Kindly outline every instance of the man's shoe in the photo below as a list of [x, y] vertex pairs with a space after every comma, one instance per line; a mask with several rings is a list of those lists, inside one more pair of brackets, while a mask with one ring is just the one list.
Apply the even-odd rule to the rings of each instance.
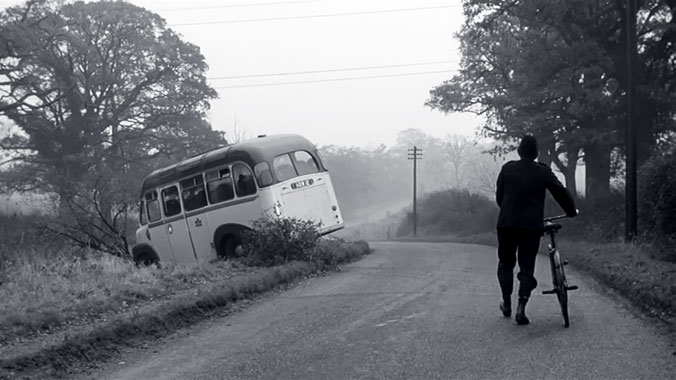
[[507, 299], [504, 299], [502, 303], [500, 305], [500, 310], [501, 310], [504, 317], [510, 317], [511, 315], [512, 310], [511, 309], [511, 300]]
[[526, 317], [525, 312], [525, 307], [528, 300], [527, 298], [520, 298], [519, 301], [515, 317], [517, 324], [521, 325], [525, 325], [529, 324], [529, 319]]

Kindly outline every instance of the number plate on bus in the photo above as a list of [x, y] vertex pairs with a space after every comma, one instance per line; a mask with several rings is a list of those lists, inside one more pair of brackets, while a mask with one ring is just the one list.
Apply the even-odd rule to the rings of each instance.
[[314, 180], [312, 179], [308, 179], [306, 180], [305, 180], [297, 182], [291, 184], [291, 188], [293, 189], [297, 189], [313, 185], [314, 184]]

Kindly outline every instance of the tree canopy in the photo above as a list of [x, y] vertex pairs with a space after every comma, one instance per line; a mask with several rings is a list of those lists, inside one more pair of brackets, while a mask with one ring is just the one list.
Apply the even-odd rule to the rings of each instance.
[[68, 3], [46, 0], [29, 0], [25, 4], [0, 11], [0, 117], [10, 124], [0, 142], [0, 148], [5, 154], [1, 186], [17, 190], [34, 190], [58, 194], [65, 223], [58, 233], [72, 238], [83, 245], [95, 245], [110, 251], [124, 253], [126, 249], [125, 231], [130, 208], [136, 201], [141, 179], [154, 168], [226, 143], [222, 133], [213, 130], [206, 118], [210, 100], [217, 94], [206, 82], [207, 65], [198, 47], [184, 41], [156, 14], [122, 1], [75, 2]]
[[183, 41], [168, 27], [162, 17], [126, 2], [78, 2], [62, 5], [48, 1], [29, 1], [25, 5], [6, 9], [0, 17], [0, 114], [10, 119], [19, 129], [0, 141], [2, 149], [14, 151], [18, 170], [31, 172], [19, 185], [60, 192], [68, 191], [69, 184], [77, 183], [83, 174], [104, 162], [126, 163], [147, 161], [158, 156], [181, 157], [204, 149], [213, 142], [224, 142], [219, 133], [212, 131], [205, 117], [211, 99], [217, 95], [207, 84], [205, 74], [207, 67], [198, 47]]
[[[587, 170], [587, 188], [603, 193], [609, 188], [611, 151], [621, 147], [624, 141], [626, 77], [626, 11], [622, 0], [541, 0], [521, 1], [469, 0], [464, 3], [465, 23], [457, 36], [461, 42], [462, 59], [460, 73], [433, 89], [426, 105], [444, 112], [473, 112], [484, 116], [486, 121], [482, 128], [484, 135], [502, 140], [507, 149], [512, 149], [514, 141], [525, 133], [532, 133], [540, 138], [545, 162], [553, 162], [566, 176], [567, 182], [574, 182], [577, 159], [584, 158]], [[674, 33], [676, 2], [668, 1], [639, 1], [639, 92], [639, 108], [641, 159], [645, 160], [656, 141], [674, 128], [674, 65]]]

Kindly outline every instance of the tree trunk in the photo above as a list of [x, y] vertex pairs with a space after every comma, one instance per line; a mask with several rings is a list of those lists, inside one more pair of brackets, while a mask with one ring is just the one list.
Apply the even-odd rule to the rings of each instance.
[[550, 135], [542, 135], [537, 137], [539, 144], [539, 151], [538, 162], [542, 163], [550, 167], [553, 161], [553, 158], [556, 153], [556, 143], [555, 139], [553, 135], [549, 134]]
[[611, 148], [606, 146], [599, 142], [595, 141], [584, 145], [585, 175], [585, 198], [589, 201], [595, 201], [609, 195], [610, 191], [610, 174]]
[[577, 200], [577, 195], [576, 172], [577, 164], [579, 157], [579, 149], [574, 149], [572, 148], [567, 150], [566, 155], [566, 164], [563, 163], [558, 157], [554, 157], [554, 162], [556, 166], [562, 173], [564, 177], [565, 181], [565, 185], [567, 189], [575, 200]]
[[640, 168], [650, 157], [655, 147], [656, 142], [653, 136], [653, 122], [652, 117], [656, 111], [648, 102], [644, 94], [639, 92], [637, 102], [636, 132], [637, 146], [637, 167]]

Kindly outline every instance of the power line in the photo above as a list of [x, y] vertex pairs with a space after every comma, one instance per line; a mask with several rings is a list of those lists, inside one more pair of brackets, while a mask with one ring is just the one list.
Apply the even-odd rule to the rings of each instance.
[[168, 25], [173, 27], [178, 26], [207, 25], [218, 24], [244, 23], [253, 22], [275, 21], [284, 20], [336, 17], [358, 15], [377, 14], [417, 11], [427, 10], [449, 8], [456, 8], [461, 6], [459, 5], [444, 5], [442, 6], [436, 6], [400, 9], [395, 9], [374, 11], [352, 12], [316, 15], [296, 16], [266, 18], [252, 19], [232, 20], [205, 22], [184, 23]]
[[311, 3], [318, 1], [316, 0], [300, 0], [296, 1], [291, 1], [269, 2], [251, 3], [247, 4], [243, 3], [235, 4], [224, 5], [206, 6], [196, 6], [190, 7], [172, 8], [156, 9], [157, 12], [187, 11], [218, 9], [235, 8], [254, 7], [272, 5], [286, 5], [290, 4]]
[[449, 70], [441, 70], [439, 71], [432, 71], [422, 72], [406, 73], [394, 74], [378, 75], [354, 77], [339, 78], [329, 79], [311, 80], [287, 82], [256, 84], [244, 85], [222, 86], [214, 87], [214, 89], [225, 89], [238, 88], [257, 87], [276, 86], [285, 85], [304, 84], [326, 82], [332, 82], [353, 80], [370, 79], [374, 78], [397, 77], [412, 76], [432, 74], [443, 73], [449, 73]]
[[458, 62], [455, 60], [442, 60], [438, 61], [419, 63], [395, 64], [389, 65], [375, 66], [355, 67], [339, 69], [316, 70], [310, 71], [288, 72], [282, 73], [260, 74], [233, 76], [225, 76], [208, 78], [206, 79], [213, 80], [234, 79], [259, 77], [282, 76], [308, 74], [333, 72], [352, 71], [387, 68], [404, 67], [439, 64], [446, 63], [451, 63]]

